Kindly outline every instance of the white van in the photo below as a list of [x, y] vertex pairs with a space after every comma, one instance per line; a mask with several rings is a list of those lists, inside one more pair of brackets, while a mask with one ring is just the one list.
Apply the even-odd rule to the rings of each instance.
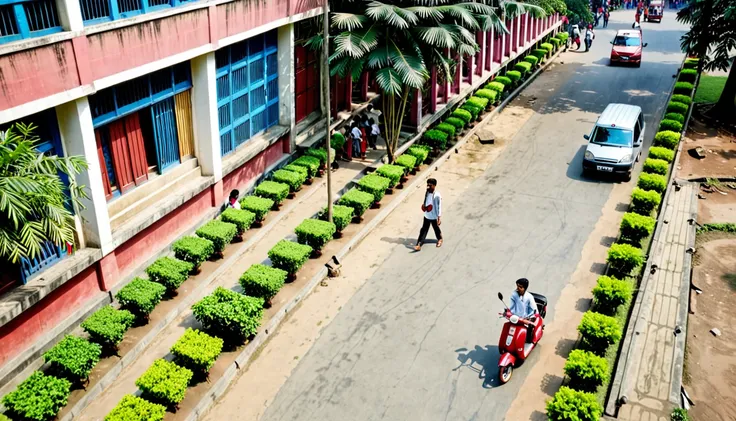
[[583, 164], [583, 173], [598, 172], [625, 175], [627, 181], [630, 180], [634, 164], [639, 161], [641, 155], [645, 128], [643, 113], [641, 107], [627, 104], [609, 104], [598, 119], [591, 133], [583, 137], [589, 141], [586, 149]]

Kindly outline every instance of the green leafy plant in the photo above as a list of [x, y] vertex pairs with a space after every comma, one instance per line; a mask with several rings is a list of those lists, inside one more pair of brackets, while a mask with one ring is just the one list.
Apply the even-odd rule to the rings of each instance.
[[115, 297], [120, 304], [121, 308], [129, 311], [139, 318], [146, 318], [160, 302], [166, 291], [166, 287], [159, 283], [136, 277], [119, 291]]
[[255, 215], [255, 222], [262, 222], [265, 218], [268, 213], [273, 207], [274, 201], [268, 198], [261, 197], [257, 196], [247, 196], [240, 200], [241, 208], [253, 212]]
[[631, 283], [625, 280], [621, 280], [608, 276], [599, 276], [597, 283], [592, 292], [596, 303], [596, 309], [601, 310], [604, 314], [613, 315], [619, 306], [624, 304], [632, 297], [633, 291]]
[[193, 268], [193, 264], [188, 262], [169, 257], [161, 257], [148, 267], [146, 271], [151, 281], [160, 283], [166, 287], [168, 291], [172, 292], [176, 290], [182, 283], [188, 279], [189, 275]]
[[192, 306], [192, 312], [206, 331], [219, 337], [231, 344], [238, 344], [243, 343], [245, 339], [255, 334], [260, 325], [263, 314], [264, 298], [250, 297], [218, 286], [213, 292]]
[[298, 158], [290, 164], [300, 166], [308, 168], [309, 173], [309, 177], [314, 177], [318, 170], [320, 166], [320, 160], [312, 156], [305, 155]]
[[630, 241], [634, 244], [638, 244], [642, 240], [650, 235], [654, 229], [656, 223], [655, 219], [649, 216], [646, 216], [631, 212], [629, 212], [624, 214], [620, 227], [621, 235], [626, 239]]
[[368, 174], [360, 179], [357, 185], [358, 189], [364, 192], [372, 194], [375, 202], [379, 202], [384, 196], [386, 191], [389, 187], [390, 183], [389, 179], [376, 174]]
[[170, 351], [174, 358], [175, 363], [190, 370], [195, 373], [207, 373], [211, 368], [220, 354], [224, 344], [221, 338], [211, 336], [196, 329], [187, 328], [184, 333], [171, 348]]
[[263, 298], [268, 303], [279, 291], [283, 286], [288, 274], [284, 270], [260, 264], [255, 264], [246, 270], [240, 278], [239, 282], [244, 292], [247, 296]]
[[514, 65], [514, 69], [518, 71], [523, 75], [527, 74], [530, 72], [532, 64], [526, 61], [522, 61], [520, 62], [519, 62]]
[[562, 43], [566, 42], [569, 37], [569, 33], [563, 32], [561, 32], [557, 34], [556, 37], [560, 39]]
[[234, 224], [237, 228], [237, 233], [241, 234], [248, 230], [254, 222], [256, 217], [255, 213], [244, 209], [227, 208], [220, 216], [220, 219], [224, 222]]
[[289, 274], [296, 274], [301, 267], [308, 259], [313, 250], [311, 246], [286, 240], [281, 240], [268, 252], [268, 256], [274, 267], [284, 270]]
[[477, 120], [478, 116], [483, 112], [483, 109], [476, 106], [472, 104], [466, 102], [458, 109], [468, 111], [471, 115], [471, 121]]
[[490, 101], [486, 98], [481, 97], [477, 96], [472, 96], [465, 102], [472, 105], [482, 110], [483, 110], [488, 106], [489, 102]]
[[649, 191], [639, 188], [634, 188], [631, 197], [631, 210], [641, 215], [650, 216], [654, 210], [658, 207], [661, 201], [661, 195], [655, 191]]
[[[317, 250], [321, 250], [333, 237], [336, 231], [336, 227], [334, 223], [317, 219], [313, 219], [306, 219], [295, 228], [295, 232], [299, 243], [307, 245], [312, 249]], [[363, 178], [369, 177], [368, 175]]]
[[331, 141], [331, 148], [335, 149], [336, 150], [341, 150], [343, 147], [345, 143], [345, 138], [343, 134], [339, 132], [335, 132], [332, 136]]
[[531, 52], [532, 55], [536, 57], [540, 61], [541, 61], [547, 56], [548, 52], [546, 49], [542, 49], [540, 48], [538, 49], [533, 49]]
[[660, 132], [665, 131], [670, 131], [679, 133], [683, 130], [683, 125], [677, 121], [665, 119], [661, 121], [659, 128]]
[[204, 225], [197, 229], [195, 233], [200, 237], [205, 238], [213, 242], [216, 253], [222, 253], [227, 245], [229, 244], [238, 232], [238, 226], [235, 224], [217, 220], [211, 220]]
[[463, 119], [456, 117], [448, 117], [445, 121], [446, 124], [449, 124], [455, 127], [457, 131], [459, 131], [463, 129], [467, 124], [467, 122]]
[[306, 181], [306, 177], [302, 173], [294, 172], [283, 169], [280, 169], [275, 171], [272, 175], [273, 181], [280, 183], [285, 184], [289, 187], [289, 191], [295, 192], [301, 189], [302, 184]]
[[125, 333], [133, 324], [135, 317], [132, 313], [126, 310], [118, 310], [110, 306], [105, 306], [94, 313], [83, 322], [81, 324], [82, 329], [89, 334], [92, 341], [106, 348], [115, 348], [122, 340]]
[[523, 58], [523, 60], [526, 62], [530, 63], [532, 67], [536, 66], [539, 62], [539, 58], [534, 55], [528, 55]]
[[[359, 217], [374, 203], [374, 197], [372, 194], [361, 191], [356, 188], [353, 188], [340, 197], [338, 204], [351, 207], [353, 208], [355, 216]], [[402, 155], [403, 157], [408, 155]], [[411, 158], [415, 160], [412, 156]]]
[[51, 365], [51, 371], [60, 377], [65, 378], [73, 382], [87, 379], [91, 371], [98, 362], [102, 353], [102, 349], [100, 345], [90, 342], [85, 339], [70, 335], [66, 335], [61, 341], [43, 355], [44, 362]]
[[[333, 205], [333, 223], [335, 224], [337, 232], [340, 232], [349, 225], [354, 215], [354, 209], [349, 206], [337, 205]], [[327, 218], [327, 209], [325, 208], [320, 214], [320, 218], [324, 220], [328, 219]]]
[[312, 156], [320, 160], [321, 165], [326, 165], [327, 161], [327, 152], [325, 148], [309, 148], [305, 151], [305, 155], [310, 156]]
[[505, 76], [512, 80], [512, 82], [516, 83], [517, 82], [521, 79], [522, 75], [521, 71], [515, 70], [511, 70], [506, 72]]
[[650, 190], [655, 191], [659, 193], [663, 193], [665, 191], [667, 183], [667, 179], [665, 176], [657, 174], [641, 173], [636, 186], [645, 190]]
[[684, 124], [685, 117], [681, 114], [677, 113], [666, 113], [663, 119], [666, 120], [671, 120], [676, 121], [681, 124]]
[[590, 311], [586, 311], [578, 328], [583, 340], [589, 349], [596, 354], [603, 354], [607, 350], [608, 346], [619, 341], [622, 335], [622, 328], [617, 320], [613, 317]]
[[699, 59], [697, 58], [687, 58], [683, 64], [683, 68], [686, 69], [695, 69], [697, 68], [699, 63]]
[[682, 408], [674, 408], [671, 414], [671, 421], [690, 421], [690, 418], [686, 410]]
[[541, 45], [540, 43], [540, 48], [545, 50], [549, 53], [551, 53], [554, 49], [554, 45], [550, 43], [542, 43]]
[[669, 164], [666, 160], [647, 158], [643, 164], [643, 168], [644, 172], [663, 175], [667, 175], [669, 168]]
[[[284, 165], [283, 169], [289, 171], [298, 173], [303, 175], [304, 181], [306, 181], [309, 177], [309, 169], [303, 166], [296, 165], [292, 164], [289, 164], [285, 166]], [[242, 203], [241, 206], [242, 208]]]
[[409, 170], [413, 169], [416, 165], [416, 157], [413, 156], [408, 154], [404, 154], [395, 159], [395, 164], [398, 165], [402, 166], [408, 169]]
[[390, 179], [389, 187], [392, 188], [397, 185], [400, 181], [401, 177], [406, 173], [406, 168], [399, 165], [386, 164], [379, 167], [376, 171], [376, 173], [383, 177]]
[[648, 157], [654, 159], [660, 159], [665, 161], [669, 163], [673, 161], [674, 159], [675, 152], [667, 148], [661, 147], [651, 147], [649, 151]]
[[18, 385], [16, 389], [3, 397], [2, 401], [6, 408], [12, 413], [29, 420], [42, 421], [53, 418], [58, 414], [59, 410], [67, 404], [72, 384], [67, 380], [44, 374], [36, 370], [31, 376]]
[[[492, 104], [495, 103], [497, 98], [498, 94], [503, 91], [504, 85], [497, 82], [490, 82], [484, 89], [480, 89], [474, 94], [478, 97], [487, 99], [491, 105]], [[497, 89], [488, 88], [491, 84], [495, 84], [496, 87], [500, 87], [500, 91]]]
[[418, 166], [425, 162], [428, 156], [430, 151], [430, 147], [426, 145], [413, 145], [407, 149], [406, 153], [413, 156], [417, 158], [417, 164]]
[[184, 399], [187, 387], [193, 376], [193, 372], [187, 368], [181, 367], [174, 363], [161, 359], [157, 359], [136, 381], [135, 383], [143, 393], [144, 397], [163, 404], [171, 406], [175, 406]]
[[561, 45], [561, 41], [560, 39], [555, 37], [551, 37], [549, 40], [550, 43], [553, 44], [554, 49], [556, 50]]
[[125, 395], [112, 411], [105, 417], [104, 421], [163, 421], [166, 409], [163, 405], [152, 403], [142, 398], [131, 395]]
[[670, 101], [668, 104], [666, 109], [667, 113], [676, 113], [680, 114], [684, 116], [687, 114], [689, 107], [687, 104], [682, 104], [684, 103]]
[[457, 127], [453, 125], [446, 122], [444, 122], [439, 124], [434, 128], [447, 134], [448, 138], [454, 138], [457, 131]]
[[[496, 76], [491, 83], [495, 82], [503, 84], [506, 87], [511, 86], [513, 82], [511, 78], [506, 76]], [[494, 88], [489, 88], [492, 89]], [[501, 92], [503, 91], [498, 91]]]
[[555, 394], [553, 398], [547, 402], [546, 411], [546, 415], [550, 421], [598, 421], [603, 413], [603, 409], [597, 400], [595, 394], [587, 392], [577, 391], [563, 385]]
[[676, 82], [674, 88], [674, 93], [677, 94], [683, 94], [690, 95], [692, 92], [694, 88], [693, 84], [688, 82]]
[[692, 102], [692, 100], [689, 95], [673, 94], [670, 100], [674, 102], [677, 102], [685, 104], [689, 106]]
[[442, 150], [444, 150], [446, 147], [448, 136], [446, 132], [440, 130], [432, 129], [425, 132], [422, 138], [424, 142], [433, 147]]
[[608, 365], [606, 359], [584, 350], [576, 349], [570, 352], [564, 367], [565, 374], [570, 378], [570, 383], [574, 388], [585, 391], [594, 392], [598, 386], [608, 379]]
[[621, 243], [617, 243], [612, 245], [608, 251], [607, 262], [611, 267], [620, 273], [626, 275], [630, 274], [634, 269], [640, 266], [644, 263], [644, 257], [641, 249], [628, 244]]
[[468, 111], [460, 108], [455, 110], [451, 113], [451, 117], [457, 118], [463, 121], [466, 125], [473, 119], [472, 114]]
[[173, 243], [172, 249], [177, 259], [191, 263], [194, 267], [198, 267], [203, 262], [209, 258], [214, 252], [214, 246], [211, 241], [203, 238], [192, 236], [186, 236]]
[[680, 140], [680, 133], [664, 130], [666, 131], [661, 131], [655, 134], [654, 142], [654, 146], [658, 146], [665, 147], [672, 150], [676, 149], [678, 144]]
[[289, 185], [282, 183], [274, 181], [264, 181], [255, 188], [254, 195], [261, 197], [271, 199], [275, 204], [279, 204], [288, 196], [290, 189]]

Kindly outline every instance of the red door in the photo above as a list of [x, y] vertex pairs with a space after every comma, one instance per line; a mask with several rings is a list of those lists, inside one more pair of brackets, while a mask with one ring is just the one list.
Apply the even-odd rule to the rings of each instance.
[[110, 138], [110, 147], [112, 156], [114, 171], [116, 175], [117, 184], [121, 194], [134, 187], [134, 180], [127, 137], [125, 129], [124, 121], [122, 119], [109, 124]]
[[95, 129], [96, 140], [98, 156], [105, 195], [107, 200], [110, 200], [113, 196], [110, 182], [106, 164], [103, 151], [100, 129]]
[[130, 158], [133, 176], [135, 184], [138, 185], [147, 180], [148, 166], [141, 128], [138, 113], [133, 113], [125, 118], [125, 127], [130, 153]]

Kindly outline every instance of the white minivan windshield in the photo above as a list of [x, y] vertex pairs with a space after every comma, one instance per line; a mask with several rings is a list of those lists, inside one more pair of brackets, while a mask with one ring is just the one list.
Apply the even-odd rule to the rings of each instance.
[[591, 141], [598, 144], [616, 146], [632, 146], [632, 131], [628, 130], [613, 128], [597, 127]]

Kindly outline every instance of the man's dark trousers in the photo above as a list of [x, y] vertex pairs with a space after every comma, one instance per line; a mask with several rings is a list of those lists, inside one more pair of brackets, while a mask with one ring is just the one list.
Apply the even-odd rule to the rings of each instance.
[[423, 245], [429, 230], [430, 224], [434, 231], [435, 235], [438, 240], [442, 239], [442, 234], [439, 226], [436, 219], [435, 220], [429, 219], [425, 217], [423, 223], [420, 233], [418, 241], [418, 245]]

